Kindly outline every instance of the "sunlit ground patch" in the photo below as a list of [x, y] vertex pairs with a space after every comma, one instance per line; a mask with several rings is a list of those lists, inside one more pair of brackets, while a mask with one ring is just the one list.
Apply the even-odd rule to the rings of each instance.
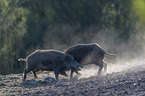
[[[145, 59], [143, 60], [142, 58], [141, 60], [137, 59], [138, 60], [131, 60], [127, 62], [119, 62], [115, 64], [110, 64], [112, 63], [108, 64], [107, 71], [107, 73], [104, 72], [104, 69], [102, 69], [102, 75], [111, 74], [116, 72], [129, 71], [127, 70], [131, 69], [135, 71], [138, 71], [142, 69], [143, 70], [145, 70]], [[97, 76], [98, 74], [99, 67], [95, 65], [92, 64], [92, 65], [85, 66], [81, 71], [78, 71], [82, 74], [79, 76], [78, 75], [79, 79], [84, 78], [88, 78], [93, 76]]]
[[107, 73], [110, 74], [114, 72], [128, 71], [126, 70], [130, 69], [134, 69], [134, 71], [137, 71], [141, 69], [145, 69], [145, 58], [144, 60], [140, 60], [136, 59], [138, 60], [133, 60], [129, 62], [123, 62], [116, 64], [109, 64], [107, 70], [108, 70]]
[[92, 76], [97, 76], [98, 72], [98, 69], [99, 67], [95, 65], [87, 65], [89, 66], [85, 66], [81, 71], [80, 70], [81, 76], [79, 76], [79, 80], [81, 78], [88, 78]]

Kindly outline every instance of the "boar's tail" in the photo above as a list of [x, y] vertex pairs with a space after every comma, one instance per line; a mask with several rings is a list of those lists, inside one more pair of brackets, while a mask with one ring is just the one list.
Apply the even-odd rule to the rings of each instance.
[[111, 56], [115, 56], [117, 54], [113, 54], [105, 52], [106, 54]]
[[26, 63], [26, 59], [19, 58], [18, 61], [25, 61]]

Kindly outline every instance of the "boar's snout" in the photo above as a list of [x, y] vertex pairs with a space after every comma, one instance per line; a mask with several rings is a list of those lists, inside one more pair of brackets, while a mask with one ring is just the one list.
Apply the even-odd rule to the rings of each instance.
[[82, 68], [82, 65], [78, 63], [78, 62], [74, 60], [75, 61], [71, 63], [71, 66], [72, 68], [80, 71], [81, 70], [80, 67]]

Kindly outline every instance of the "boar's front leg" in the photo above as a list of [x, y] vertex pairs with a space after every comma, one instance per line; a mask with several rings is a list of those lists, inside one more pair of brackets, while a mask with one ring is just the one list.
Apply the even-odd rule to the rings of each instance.
[[101, 75], [101, 72], [103, 68], [103, 61], [101, 60], [99, 61], [95, 64], [99, 66], [98, 75]]
[[59, 81], [58, 76], [60, 72], [60, 68], [59, 67], [55, 67], [57, 68], [54, 68], [54, 72], [56, 80]]
[[74, 71], [77, 75], [81, 75], [82, 74], [77, 71], [79, 70], [72, 69], [70, 75], [70, 79], [72, 79]]
[[72, 68], [70, 75], [70, 79], [72, 79], [74, 71]]
[[[27, 66], [29, 67], [25, 68], [23, 73], [24, 73], [23, 80], [24, 82], [26, 78], [26, 74], [31, 71], [32, 71], [37, 67], [35, 66]], [[28, 65], [29, 65], [29, 64], [28, 63]]]

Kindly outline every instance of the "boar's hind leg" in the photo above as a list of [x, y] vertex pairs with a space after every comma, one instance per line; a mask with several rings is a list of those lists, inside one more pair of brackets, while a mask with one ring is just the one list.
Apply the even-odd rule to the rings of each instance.
[[99, 61], [96, 65], [98, 65], [99, 66], [98, 75], [100, 75], [103, 68], [103, 61]]
[[24, 74], [23, 79], [26, 79], [26, 75], [28, 72], [27, 73], [27, 68], [25, 68], [23, 74], [23, 76]]
[[26, 78], [26, 74], [31, 71], [32, 71], [32, 69], [26, 68], [24, 70], [24, 75], [23, 79], [25, 80]]
[[107, 71], [107, 63], [103, 63], [104, 65], [103, 64], [104, 68], [105, 74]]
[[35, 66], [28, 66], [28, 67], [24, 69], [24, 79], [23, 77], [24, 81], [26, 78], [26, 74], [29, 72], [34, 70], [35, 68]]

